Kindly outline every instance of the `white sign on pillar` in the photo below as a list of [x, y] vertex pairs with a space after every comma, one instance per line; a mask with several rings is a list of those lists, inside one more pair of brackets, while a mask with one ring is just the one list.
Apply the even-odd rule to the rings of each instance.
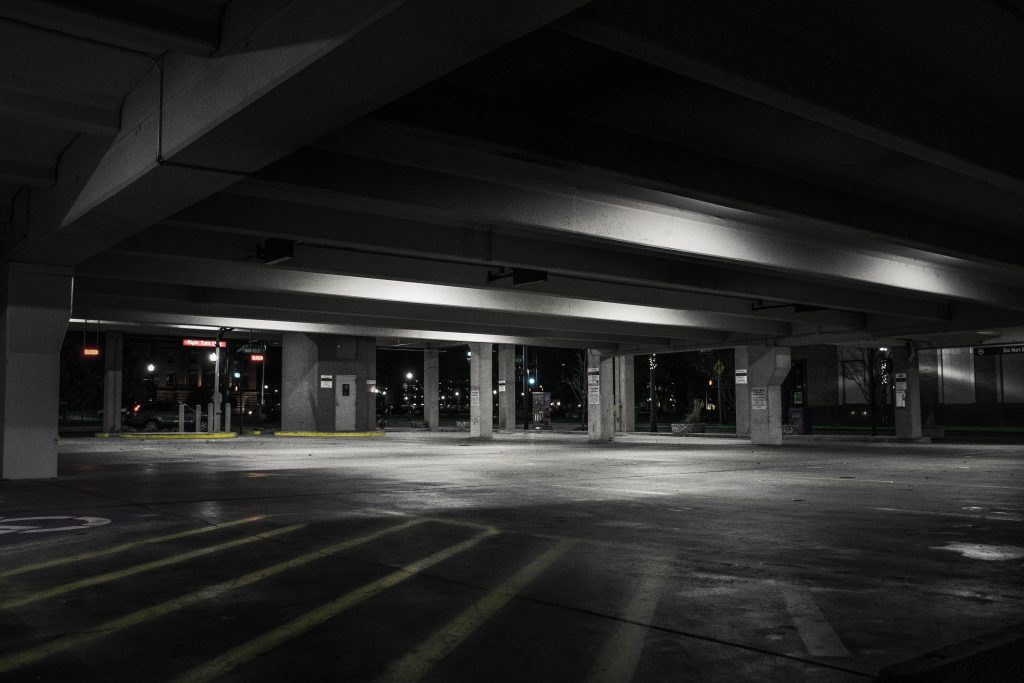
[[506, 390], [506, 381], [504, 380], [499, 380], [498, 383], [498, 391], [501, 392], [505, 392]]
[[600, 373], [599, 368], [588, 369], [588, 403], [592, 405], [600, 405]]
[[767, 410], [768, 406], [767, 393], [767, 387], [753, 387], [750, 394], [751, 408], [755, 410]]
[[748, 378], [747, 369], [737, 369], [735, 372], [735, 384], [748, 384]]

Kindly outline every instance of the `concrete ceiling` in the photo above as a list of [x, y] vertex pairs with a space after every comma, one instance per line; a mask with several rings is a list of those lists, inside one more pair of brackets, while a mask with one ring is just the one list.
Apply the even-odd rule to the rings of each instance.
[[[6, 259], [70, 266], [76, 272], [74, 316], [131, 322], [298, 329], [426, 340], [495, 340], [628, 351], [704, 348], [767, 340], [787, 344], [914, 340], [924, 344], [970, 344], [1015, 333], [1024, 323], [1024, 81], [1024, 14], [1013, 2], [822, 2], [561, 0], [514, 3], [448, 0], [429, 2], [10, 2], [1, 7], [0, 200]], [[294, 259], [265, 265], [259, 247], [272, 237], [296, 242]], [[511, 268], [546, 271], [547, 281], [513, 287]]]

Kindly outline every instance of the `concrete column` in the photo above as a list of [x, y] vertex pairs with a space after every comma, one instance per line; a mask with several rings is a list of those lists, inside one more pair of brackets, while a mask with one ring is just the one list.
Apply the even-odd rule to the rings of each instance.
[[318, 431], [317, 418], [318, 371], [317, 352], [317, 344], [311, 336], [304, 333], [284, 332], [282, 336], [282, 398], [281, 415], [283, 431]]
[[439, 427], [439, 351], [435, 349], [424, 349], [423, 374], [424, 419], [427, 427], [430, 431], [437, 431]]
[[56, 477], [59, 409], [59, 353], [66, 332], [71, 309], [72, 275], [69, 269], [11, 263], [0, 266], [0, 479], [21, 479]]
[[516, 423], [515, 416], [517, 393], [517, 386], [515, 374], [515, 345], [501, 344], [498, 349], [498, 429], [504, 431], [514, 431]]
[[749, 371], [750, 355], [749, 351], [750, 347], [742, 346], [734, 348], [735, 368], [734, 378], [735, 386], [736, 430], [738, 437], [750, 437]]
[[615, 432], [635, 432], [635, 396], [634, 357], [630, 355], [614, 357], [615, 393]]
[[895, 426], [897, 438], [918, 439], [922, 438], [921, 403], [918, 357], [915, 351], [911, 359], [911, 351], [905, 347], [894, 348], [892, 353], [895, 396]]
[[752, 444], [778, 445], [782, 443], [782, 409], [781, 386], [791, 368], [791, 356], [789, 347], [748, 346], [736, 348], [736, 366], [738, 376], [743, 376], [741, 371], [746, 370], [747, 384], [738, 383], [736, 387], [737, 415], [737, 434], [743, 436], [749, 434]]
[[470, 361], [470, 436], [488, 439], [493, 437], [492, 354], [492, 345], [488, 343], [470, 343], [470, 348], [472, 355]]
[[120, 432], [122, 427], [121, 409], [123, 402], [123, 333], [110, 331], [105, 333], [105, 338], [103, 352], [105, 368], [104, 385], [104, 405], [103, 432]]
[[613, 421], [614, 391], [614, 363], [612, 357], [601, 358], [600, 352], [595, 350], [587, 350], [587, 383], [588, 436], [590, 441], [608, 441], [612, 438], [614, 426]]

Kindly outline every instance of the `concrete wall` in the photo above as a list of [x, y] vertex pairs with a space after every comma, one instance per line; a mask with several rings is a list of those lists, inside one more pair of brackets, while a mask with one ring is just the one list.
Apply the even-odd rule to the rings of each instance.
[[940, 399], [943, 404], [949, 405], [974, 403], [976, 398], [975, 383], [974, 356], [970, 348], [953, 348], [949, 349], [941, 349], [939, 355], [939, 368], [941, 380], [940, 389]]
[[333, 380], [329, 388], [321, 387], [320, 376], [325, 374], [333, 379], [338, 374], [355, 374], [356, 410], [356, 430], [367, 430], [376, 427], [376, 394], [371, 393], [368, 380], [376, 380], [376, 352], [375, 339], [366, 337], [349, 337], [330, 335], [310, 335], [303, 333], [284, 333], [282, 343], [282, 431], [335, 431], [335, 390]]
[[816, 406], [834, 406], [839, 404], [839, 385], [836, 378], [839, 372], [839, 363], [836, 347], [828, 345], [810, 346], [792, 348], [792, 362], [805, 361], [805, 405], [812, 408]]

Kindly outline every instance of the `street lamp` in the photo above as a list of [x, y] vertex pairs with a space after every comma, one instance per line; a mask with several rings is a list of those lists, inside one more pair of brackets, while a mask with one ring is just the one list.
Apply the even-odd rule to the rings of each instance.
[[152, 363], [149, 363], [146, 367], [147, 372], [152, 373], [156, 370], [156, 366]]
[[413, 378], [413, 374], [411, 371], [406, 373], [405, 377], [407, 381], [403, 385], [404, 398], [407, 416], [407, 418], [411, 423], [411, 410], [410, 403], [411, 381]]

